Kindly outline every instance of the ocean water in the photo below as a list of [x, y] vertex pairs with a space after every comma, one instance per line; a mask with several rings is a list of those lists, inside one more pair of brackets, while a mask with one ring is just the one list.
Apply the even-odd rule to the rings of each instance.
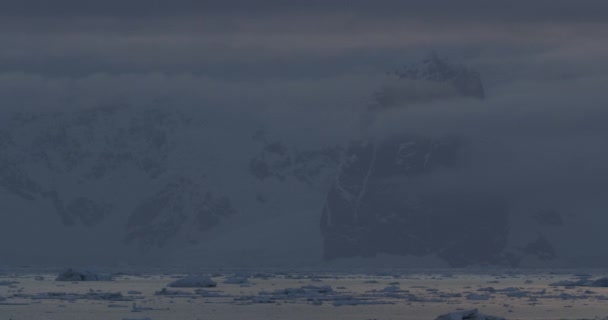
[[[547, 272], [543, 271], [480, 273], [465, 272], [445, 273], [384, 272], [370, 273], [284, 272], [257, 273], [249, 271], [239, 271], [238, 276], [247, 280], [242, 284], [224, 283], [225, 279], [234, 276], [232, 272], [211, 273], [212, 278], [218, 285], [214, 288], [171, 288], [166, 286], [184, 274], [129, 273], [115, 275], [113, 281], [91, 281], [71, 282], [55, 281], [56, 273], [11, 272], [0, 276], [0, 320], [43, 319], [55, 320], [174, 319], [180, 320], [211, 319], [249, 319], [253, 320], [286, 319], [308, 320], [313, 319], [357, 320], [384, 319], [433, 319], [442, 314], [459, 310], [476, 309], [485, 314], [513, 319], [601, 319], [608, 316], [608, 287], [550, 286], [554, 282], [589, 277], [572, 272]], [[594, 273], [591, 278], [603, 277], [601, 273]], [[170, 291], [159, 294], [163, 287]]]

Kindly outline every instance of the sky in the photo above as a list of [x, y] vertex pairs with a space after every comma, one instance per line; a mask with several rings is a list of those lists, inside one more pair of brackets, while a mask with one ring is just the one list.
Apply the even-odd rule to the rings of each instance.
[[270, 1], [181, 1], [133, 0], [129, 1], [23, 0], [0, 3], [0, 115], [17, 111], [43, 112], [87, 109], [109, 104], [148, 105], [201, 109], [230, 118], [247, 114], [279, 132], [287, 140], [310, 144], [344, 141], [357, 134], [358, 113], [371, 103], [372, 93], [382, 87], [388, 71], [421, 60], [432, 52], [480, 72], [486, 93], [484, 101], [442, 101], [394, 109], [379, 116], [370, 129], [371, 135], [388, 136], [406, 127], [409, 132], [429, 136], [458, 135], [471, 143], [469, 166], [460, 171], [436, 174], [421, 184], [429, 188], [488, 190], [508, 196], [518, 208], [560, 207], [567, 212], [603, 222], [607, 204], [603, 201], [608, 165], [608, 152], [604, 146], [608, 134], [605, 87], [608, 82], [608, 1], [516, 0], [505, 2], [474, 0], [452, 1], [361, 1]]
[[171, 1], [60, 1], [2, 1], [0, 39], [4, 48], [0, 54], [0, 75], [4, 90], [17, 95], [6, 104], [16, 104], [22, 91], [37, 90], [46, 95], [75, 95], [66, 86], [73, 86], [85, 92], [89, 99], [105, 86], [136, 79], [144, 91], [160, 85], [164, 95], [179, 95], [174, 90], [190, 91], [203, 81], [229, 89], [255, 86], [255, 93], [264, 96], [276, 94], [276, 86], [287, 86], [279, 90], [287, 95], [308, 95], [323, 88], [306, 88], [320, 81], [327, 82], [323, 87], [337, 86], [320, 93], [339, 100], [348, 99], [338, 87], [347, 81], [352, 91], [353, 86], [370, 87], [381, 74], [395, 67], [416, 60], [432, 51], [472, 66], [484, 75], [484, 83], [489, 90], [501, 84], [527, 81], [536, 82], [585, 77], [600, 77], [606, 73], [606, 64], [602, 61], [608, 46], [602, 39], [605, 34], [608, 5], [602, 1], [583, 1], [574, 5], [572, 1], [512, 1], [508, 3], [490, 3], [486, 1], [294, 1]]
[[3, 109], [56, 109], [89, 108], [102, 104], [123, 103], [143, 104], [158, 101], [184, 105], [221, 105], [223, 109], [242, 108], [265, 110], [274, 115], [290, 108], [304, 114], [313, 109], [326, 117], [370, 103], [370, 93], [380, 86], [387, 71], [419, 60], [433, 52], [479, 71], [489, 95], [500, 95], [509, 90], [535, 92], [535, 86], [562, 85], [568, 81], [601, 83], [608, 70], [605, 58], [608, 48], [605, 41], [607, 4], [603, 1], [582, 1], [574, 5], [572, 1], [511, 1], [507, 4], [473, 0], [455, 2], [449, 1], [266, 1], [72, 1], [3, 1], [0, 10], [0, 40], [4, 47], [0, 55], [0, 93], [4, 99]]

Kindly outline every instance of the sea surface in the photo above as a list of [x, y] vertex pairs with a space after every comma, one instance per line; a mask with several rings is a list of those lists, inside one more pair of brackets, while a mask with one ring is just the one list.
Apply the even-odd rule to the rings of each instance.
[[567, 271], [508, 271], [476, 272], [466, 271], [416, 272], [406, 271], [349, 273], [339, 272], [239, 271], [227, 270], [218, 272], [202, 271], [196, 273], [210, 276], [217, 286], [205, 288], [171, 288], [168, 284], [188, 274], [137, 272], [114, 273], [112, 281], [56, 281], [57, 272], [10, 271], [0, 276], [0, 320], [102, 320], [147, 319], [155, 320], [236, 319], [261, 320], [284, 319], [305, 320], [316, 319], [349, 320], [434, 319], [439, 315], [460, 310], [477, 309], [484, 314], [513, 319], [602, 319], [608, 316], [608, 288], [573, 285], [555, 285], [560, 281], [574, 281], [603, 278], [604, 274], [597, 272], [592, 274]]

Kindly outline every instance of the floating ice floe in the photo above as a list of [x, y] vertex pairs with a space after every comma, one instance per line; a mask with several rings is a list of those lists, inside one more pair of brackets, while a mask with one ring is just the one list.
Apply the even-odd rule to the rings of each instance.
[[481, 294], [477, 294], [473, 293], [466, 296], [467, 300], [475, 300], [479, 301], [484, 300], [488, 300], [492, 297], [489, 295]]
[[78, 293], [52, 292], [32, 294], [17, 294], [13, 297], [20, 298], [28, 298], [34, 300], [60, 300], [65, 301], [88, 300], [94, 300], [117, 301], [131, 301], [132, 299], [124, 297], [120, 292], [96, 292], [91, 290], [87, 293], [80, 294]]
[[[509, 287], [500, 289], [496, 289], [492, 287], [486, 287], [476, 290], [480, 292], [496, 293], [500, 293], [506, 295], [507, 297], [518, 298], [528, 297], [532, 292], [528, 291], [520, 290], [519, 288], [513, 287]], [[542, 292], [536, 292], [535, 294], [543, 295], [546, 292], [540, 291]], [[475, 299], [468, 299], [471, 300], [477, 300]], [[492, 296], [487, 296], [490, 297]]]
[[576, 286], [595, 287], [608, 287], [608, 278], [604, 277], [603, 278], [595, 279], [597, 280], [587, 279], [587, 278], [574, 281], [570, 280], [564, 280], [549, 284], [551, 285], [549, 286], [568, 286], [572, 287]]
[[190, 296], [194, 295], [190, 292], [183, 291], [177, 290], [170, 290], [166, 288], [162, 288], [160, 291], [156, 291], [154, 294], [154, 295], [161, 296], [172, 296], [176, 297], [185, 296]]
[[436, 318], [435, 320], [491, 320], [506, 320], [500, 317], [490, 316], [479, 313], [477, 309], [471, 310], [454, 312], [442, 315]]
[[202, 289], [197, 289], [194, 291], [198, 296], [203, 297], [226, 297], [226, 295], [224, 295], [220, 292], [222, 291], [210, 291]]
[[393, 302], [378, 300], [371, 300], [356, 298], [352, 298], [351, 296], [351, 298], [335, 300], [332, 305], [337, 307], [342, 306], [348, 306], [367, 305], [391, 304], [395, 304]]
[[364, 296], [358, 297], [344, 294], [334, 291], [332, 287], [328, 285], [315, 286], [311, 285], [295, 288], [286, 288], [268, 292], [263, 291], [258, 293], [258, 296], [242, 296], [234, 298], [234, 302], [240, 304], [275, 303], [279, 301], [283, 301], [304, 302], [313, 305], [321, 305], [325, 302], [331, 303], [334, 306], [352, 306], [361, 305], [384, 304], [391, 304], [394, 302], [379, 300], [385, 296]]
[[108, 274], [102, 274], [98, 273], [88, 270], [79, 270], [68, 268], [59, 274], [55, 281], [112, 281], [112, 276]]
[[196, 275], [191, 275], [177, 280], [172, 282], [168, 285], [169, 287], [190, 288], [199, 288], [216, 287], [217, 283], [208, 276]]
[[391, 285], [382, 289], [381, 292], [403, 292], [403, 291], [399, 286], [395, 285]]
[[160, 308], [144, 307], [136, 306], [138, 305], [134, 302], [133, 301], [131, 312], [137, 312], [148, 311], [169, 310], [169, 308]]
[[238, 284], [240, 285], [249, 283], [248, 278], [243, 276], [234, 276], [226, 278], [223, 282], [225, 284]]

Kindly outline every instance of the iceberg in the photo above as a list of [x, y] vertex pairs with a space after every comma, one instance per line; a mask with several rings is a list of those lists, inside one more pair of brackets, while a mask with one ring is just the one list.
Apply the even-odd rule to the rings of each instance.
[[102, 274], [98, 273], [88, 270], [78, 270], [70, 268], [64, 271], [59, 274], [55, 281], [112, 281], [112, 276], [108, 274]]
[[168, 286], [170, 287], [191, 288], [199, 288], [216, 287], [217, 283], [210, 278], [209, 276], [191, 275], [175, 281], [170, 283]]
[[485, 315], [480, 313], [477, 309], [472, 309], [474, 310], [462, 311], [454, 312], [439, 316], [434, 320], [465, 320], [463, 319], [472, 320], [505, 320], [504, 318], [492, 316]]

